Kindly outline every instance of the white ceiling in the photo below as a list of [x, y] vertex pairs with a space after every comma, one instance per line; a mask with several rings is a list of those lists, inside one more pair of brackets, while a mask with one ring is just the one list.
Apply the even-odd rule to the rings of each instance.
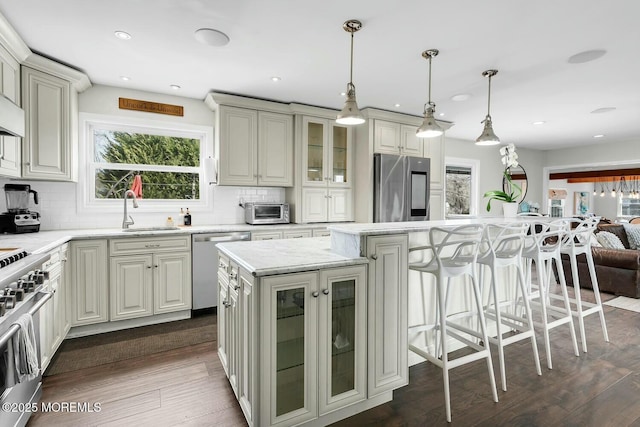
[[[420, 115], [427, 98], [427, 61], [421, 57], [422, 51], [435, 47], [441, 51], [432, 64], [432, 97], [443, 120], [454, 122], [448, 136], [473, 141], [481, 132], [487, 105], [487, 79], [480, 74], [491, 67], [500, 71], [492, 80], [492, 116], [496, 133], [504, 142], [539, 150], [607, 142], [640, 140], [640, 61], [638, 53], [640, 2], [629, 0], [484, 0], [430, 1], [420, 0], [325, 0], [321, 1], [261, 0], [0, 0], [0, 10], [31, 49], [85, 71], [94, 84], [117, 86], [203, 99], [208, 92], [215, 90], [275, 100], [296, 102], [340, 109], [349, 75], [349, 35], [341, 27], [346, 19], [360, 19], [364, 28], [355, 34], [354, 79], [359, 107], [371, 107]], [[218, 29], [230, 36], [231, 42], [223, 47], [204, 46], [195, 40], [193, 31], [205, 27]], [[568, 64], [569, 56], [592, 49], [606, 49], [606, 55], [592, 63]], [[113, 35], [117, 29], [131, 33], [132, 39], [124, 42]], [[472, 97], [464, 102], [451, 101], [452, 95], [467, 93]], [[615, 107], [613, 112], [592, 115], [593, 109]], [[178, 92], [171, 89], [171, 83], [182, 86]], [[283, 79], [275, 84], [270, 77], [278, 76]], [[604, 134], [605, 138], [593, 139], [595, 134]], [[547, 122], [535, 127], [533, 121]], [[120, 76], [131, 77], [127, 83]]]

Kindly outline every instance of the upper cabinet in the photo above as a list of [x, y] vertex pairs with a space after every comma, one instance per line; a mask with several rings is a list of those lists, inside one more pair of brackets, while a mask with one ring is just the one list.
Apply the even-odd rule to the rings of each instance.
[[23, 157], [22, 178], [61, 181], [77, 181], [78, 159], [78, 92], [90, 87], [87, 76], [75, 70], [34, 54], [23, 63], [22, 72], [22, 98], [26, 124], [22, 153]]
[[[13, 102], [20, 106], [20, 69], [19, 62], [4, 48], [0, 45], [0, 93]], [[21, 154], [20, 150], [21, 138], [12, 136], [0, 136], [0, 175], [12, 177], [20, 177], [20, 172]]]
[[423, 141], [416, 136], [416, 127], [399, 123], [376, 119], [374, 121], [374, 153], [380, 153], [423, 157]]
[[287, 114], [288, 107], [281, 104], [221, 94], [209, 94], [205, 101], [212, 109], [216, 110], [216, 155], [218, 159], [218, 185], [288, 187], [293, 186], [293, 114]]

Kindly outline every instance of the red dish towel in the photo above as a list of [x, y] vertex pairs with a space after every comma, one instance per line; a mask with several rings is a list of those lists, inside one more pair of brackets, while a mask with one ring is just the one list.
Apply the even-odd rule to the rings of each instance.
[[134, 176], [133, 182], [131, 188], [137, 198], [142, 198], [142, 181], [141, 176], [138, 174]]

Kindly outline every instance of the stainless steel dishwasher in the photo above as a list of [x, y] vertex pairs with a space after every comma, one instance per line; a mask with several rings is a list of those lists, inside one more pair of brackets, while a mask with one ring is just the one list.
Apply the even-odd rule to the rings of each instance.
[[250, 232], [222, 232], [218, 233], [214, 233], [192, 234], [192, 309], [194, 310], [217, 307], [218, 292], [217, 285], [218, 253], [215, 244], [223, 242], [250, 240]]

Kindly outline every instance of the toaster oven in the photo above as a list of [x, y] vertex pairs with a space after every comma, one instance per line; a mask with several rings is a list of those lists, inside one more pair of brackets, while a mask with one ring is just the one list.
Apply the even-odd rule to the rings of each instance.
[[290, 222], [289, 209], [289, 204], [285, 203], [255, 203], [252, 202], [244, 204], [245, 216], [245, 222], [248, 224], [281, 224]]

